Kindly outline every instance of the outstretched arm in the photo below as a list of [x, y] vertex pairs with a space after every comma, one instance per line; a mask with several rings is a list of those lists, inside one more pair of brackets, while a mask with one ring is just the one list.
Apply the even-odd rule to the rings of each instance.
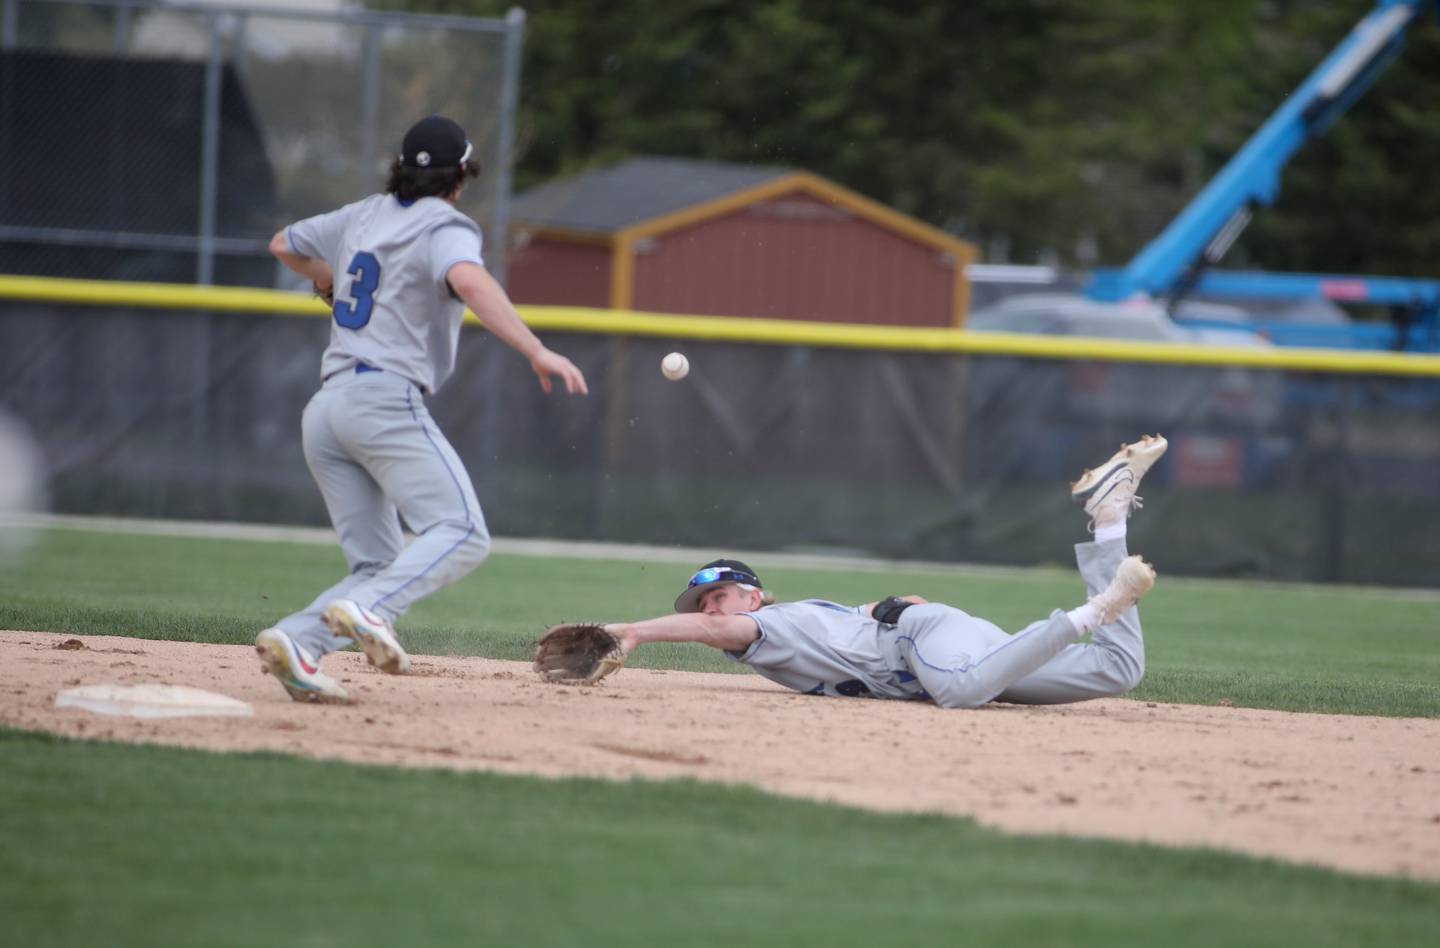
[[546, 348], [523, 321], [501, 286], [485, 268], [472, 262], [460, 262], [451, 267], [447, 274], [447, 281], [454, 292], [476, 315], [489, 331], [530, 361], [543, 389], [548, 395], [552, 390], [551, 376], [559, 376], [568, 394], [589, 394], [583, 373], [567, 358]]
[[756, 621], [744, 615], [707, 615], [699, 613], [678, 613], [640, 622], [607, 624], [604, 628], [619, 639], [623, 650], [627, 655], [641, 644], [652, 642], [693, 642], [728, 651], [744, 651], [760, 636]]

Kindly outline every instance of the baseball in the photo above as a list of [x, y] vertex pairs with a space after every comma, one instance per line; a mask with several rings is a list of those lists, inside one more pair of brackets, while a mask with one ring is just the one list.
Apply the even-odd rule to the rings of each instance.
[[689, 373], [689, 363], [687, 358], [683, 353], [673, 352], [664, 357], [661, 364], [662, 374], [668, 379], [675, 381], [682, 379]]

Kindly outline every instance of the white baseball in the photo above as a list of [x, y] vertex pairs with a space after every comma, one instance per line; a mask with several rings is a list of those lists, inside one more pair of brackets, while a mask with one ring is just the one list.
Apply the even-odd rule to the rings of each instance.
[[673, 352], [664, 357], [661, 364], [661, 372], [668, 380], [677, 381], [684, 378], [689, 372], [689, 360], [683, 353]]

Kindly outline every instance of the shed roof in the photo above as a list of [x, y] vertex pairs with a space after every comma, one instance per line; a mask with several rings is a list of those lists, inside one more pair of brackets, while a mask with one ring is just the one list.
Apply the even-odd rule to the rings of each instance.
[[747, 165], [668, 157], [635, 157], [606, 168], [592, 170], [541, 185], [518, 194], [510, 207], [513, 221], [536, 227], [607, 234], [732, 194], [793, 174], [793, 168]]

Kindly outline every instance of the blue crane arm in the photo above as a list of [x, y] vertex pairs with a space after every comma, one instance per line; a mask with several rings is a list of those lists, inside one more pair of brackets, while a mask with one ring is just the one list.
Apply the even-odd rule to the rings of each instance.
[[1341, 302], [1440, 308], [1440, 280], [1350, 275], [1210, 270], [1200, 277], [1195, 287], [1196, 294], [1209, 297], [1231, 297], [1257, 299], [1326, 299]]
[[1272, 205], [1279, 191], [1280, 172], [1291, 157], [1306, 141], [1323, 133], [1373, 82], [1400, 50], [1406, 28], [1432, 0], [1379, 0], [1376, 7], [1360, 22], [1156, 239], [1121, 270], [1096, 270], [1086, 293], [1096, 300], [1119, 301], [1141, 292], [1155, 296], [1174, 293], [1188, 273], [1218, 261], [1247, 224], [1254, 205]]
[[[1323, 299], [1346, 303], [1362, 303], [1390, 308], [1390, 325], [1367, 322], [1348, 323], [1338, 326], [1257, 319], [1250, 326], [1269, 335], [1278, 345], [1318, 345], [1357, 348], [1382, 348], [1436, 352], [1440, 347], [1440, 280], [1354, 275], [1208, 270], [1195, 280], [1194, 293], [1208, 298], [1271, 299]], [[1203, 323], [1203, 318], [1182, 321], [1190, 324]]]

